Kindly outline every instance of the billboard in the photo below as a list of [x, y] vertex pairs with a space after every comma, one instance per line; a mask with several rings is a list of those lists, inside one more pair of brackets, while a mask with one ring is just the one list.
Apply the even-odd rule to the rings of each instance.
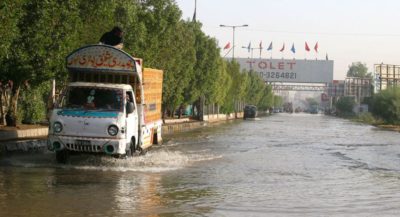
[[244, 69], [249, 71], [252, 70], [256, 72], [267, 82], [278, 82], [309, 83], [328, 83], [332, 82], [333, 78], [333, 60], [307, 60], [285, 59], [260, 59], [238, 58], [234, 59], [239, 63], [242, 70]]

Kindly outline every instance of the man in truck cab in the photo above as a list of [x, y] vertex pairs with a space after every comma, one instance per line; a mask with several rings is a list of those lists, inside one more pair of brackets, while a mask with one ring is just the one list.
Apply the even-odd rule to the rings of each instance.
[[100, 39], [100, 44], [104, 44], [114, 46], [115, 48], [122, 49], [123, 47], [123, 32], [121, 28], [117, 26], [115, 26], [111, 31], [104, 33]]

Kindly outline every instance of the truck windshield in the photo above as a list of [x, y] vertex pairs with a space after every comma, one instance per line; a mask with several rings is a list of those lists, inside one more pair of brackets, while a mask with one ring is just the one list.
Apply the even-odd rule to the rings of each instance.
[[64, 107], [67, 108], [75, 108], [93, 110], [121, 110], [123, 101], [122, 102], [123, 96], [123, 91], [118, 89], [101, 88], [95, 87], [97, 88], [91, 87], [70, 87], [68, 93], [66, 103]]

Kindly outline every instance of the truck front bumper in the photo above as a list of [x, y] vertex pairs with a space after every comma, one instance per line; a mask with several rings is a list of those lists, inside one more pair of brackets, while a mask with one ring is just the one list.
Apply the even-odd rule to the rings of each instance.
[[72, 151], [78, 152], [95, 153], [103, 153], [111, 155], [120, 154], [126, 154], [126, 139], [104, 138], [95, 138], [81, 137], [65, 136], [49, 135], [47, 144], [49, 150], [54, 151], [59, 151], [65, 149]]

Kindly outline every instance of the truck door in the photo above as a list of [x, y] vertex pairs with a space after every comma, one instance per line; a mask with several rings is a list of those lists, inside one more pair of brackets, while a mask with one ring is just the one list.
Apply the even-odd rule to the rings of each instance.
[[135, 139], [135, 144], [137, 144], [138, 140], [138, 115], [135, 100], [133, 96], [134, 96], [132, 91], [127, 91], [126, 94], [125, 99], [126, 97], [126, 103], [133, 103], [134, 107], [134, 109], [133, 113], [128, 114], [126, 111], [126, 129], [127, 141], [131, 141], [130, 140], [133, 136]]

